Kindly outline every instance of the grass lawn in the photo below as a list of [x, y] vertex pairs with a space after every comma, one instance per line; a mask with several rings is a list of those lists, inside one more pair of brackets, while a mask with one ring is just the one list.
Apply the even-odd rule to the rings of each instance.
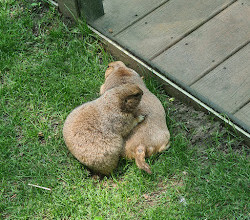
[[[199, 112], [193, 113], [185, 121], [178, 118], [177, 112], [181, 103], [166, 96], [158, 83], [147, 79], [147, 86], [160, 98], [167, 112], [167, 121], [171, 134], [172, 147], [167, 151], [147, 159], [152, 168], [153, 174], [149, 175], [138, 169], [133, 161], [121, 160], [118, 168], [112, 176], [101, 180], [93, 177], [86, 168], [69, 153], [62, 138], [62, 126], [67, 115], [77, 106], [98, 97], [99, 88], [104, 80], [104, 71], [112, 57], [104, 51], [98, 39], [83, 25], [74, 26], [60, 16], [56, 9], [45, 2], [35, 4], [31, 1], [11, 0], [0, 0], [0, 150], [1, 155], [0, 166], [0, 219], [7, 219], [245, 219], [249, 218], [249, 158], [246, 145], [237, 137], [232, 136], [221, 124], [211, 130], [206, 125], [218, 124], [210, 116], [202, 115], [206, 120], [203, 125], [189, 127]], [[33, 187], [27, 184], [34, 184], [51, 188], [51, 191]], [[197, 138], [197, 130], [203, 130], [204, 137]]]

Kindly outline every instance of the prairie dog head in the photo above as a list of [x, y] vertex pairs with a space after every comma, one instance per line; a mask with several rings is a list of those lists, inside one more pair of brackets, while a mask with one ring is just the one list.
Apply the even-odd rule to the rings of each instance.
[[118, 70], [120, 67], [126, 68], [126, 65], [121, 61], [117, 61], [109, 63], [107, 70], [105, 72], [105, 79], [114, 71]]
[[118, 90], [117, 93], [119, 97], [120, 101], [120, 106], [122, 111], [127, 113], [135, 111], [135, 110], [138, 106], [141, 100], [143, 93], [143, 92], [139, 87], [134, 84], [125, 84], [121, 86], [118, 86], [116, 89]]
[[119, 61], [117, 61], [109, 64], [109, 66], [106, 71], [105, 74], [105, 81], [103, 85], [102, 85], [100, 89], [100, 93], [101, 95], [106, 91], [110, 89], [118, 86], [124, 84], [128, 83], [133, 84], [142, 85], [144, 86], [143, 80], [140, 78], [139, 74], [134, 71], [126, 66], [123, 62]]

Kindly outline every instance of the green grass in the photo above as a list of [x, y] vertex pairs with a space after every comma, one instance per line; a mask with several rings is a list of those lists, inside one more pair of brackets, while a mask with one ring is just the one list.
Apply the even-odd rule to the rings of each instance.
[[[44, 2], [36, 4], [32, 1], [1, 0], [0, 5], [0, 95], [1, 99], [0, 116], [0, 150], [1, 154], [0, 167], [0, 216], [4, 219], [245, 219], [249, 218], [249, 162], [246, 147], [237, 137], [233, 138], [228, 130], [223, 136], [218, 129], [213, 134], [211, 140], [200, 145], [190, 144], [190, 136], [186, 137], [185, 124], [174, 118], [175, 105], [170, 102], [158, 83], [147, 79], [147, 86], [160, 98], [167, 112], [167, 121], [171, 134], [172, 147], [164, 153], [149, 158], [148, 162], [152, 167], [153, 174], [149, 175], [137, 169], [134, 162], [122, 160], [113, 176], [102, 180], [93, 178], [87, 169], [82, 165], [68, 152], [62, 137], [62, 127], [65, 119], [69, 112], [82, 103], [98, 97], [99, 88], [104, 79], [104, 71], [112, 57], [103, 50], [98, 39], [83, 25], [65, 24], [55, 9]], [[31, 187], [29, 183], [51, 188], [52, 191]], [[235, 142], [239, 145], [239, 150], [235, 150]]]

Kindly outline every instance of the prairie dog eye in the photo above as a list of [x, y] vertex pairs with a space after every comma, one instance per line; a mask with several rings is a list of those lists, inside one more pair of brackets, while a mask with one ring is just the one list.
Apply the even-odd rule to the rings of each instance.
[[112, 72], [114, 68], [112, 66], [108, 66], [108, 67], [105, 72], [105, 78], [107, 78]]
[[138, 93], [133, 96], [135, 97], [139, 97], [143, 94], [140, 93]]

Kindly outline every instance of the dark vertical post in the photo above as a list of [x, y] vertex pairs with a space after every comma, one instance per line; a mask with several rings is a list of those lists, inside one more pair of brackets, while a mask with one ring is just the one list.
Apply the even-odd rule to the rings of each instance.
[[80, 13], [79, 10], [77, 0], [58, 0], [58, 5], [60, 10], [64, 16], [69, 17], [74, 19], [79, 17]]
[[104, 10], [102, 0], [78, 0], [78, 3], [80, 14], [83, 17], [88, 21], [92, 21], [98, 18], [103, 15], [104, 15]]

